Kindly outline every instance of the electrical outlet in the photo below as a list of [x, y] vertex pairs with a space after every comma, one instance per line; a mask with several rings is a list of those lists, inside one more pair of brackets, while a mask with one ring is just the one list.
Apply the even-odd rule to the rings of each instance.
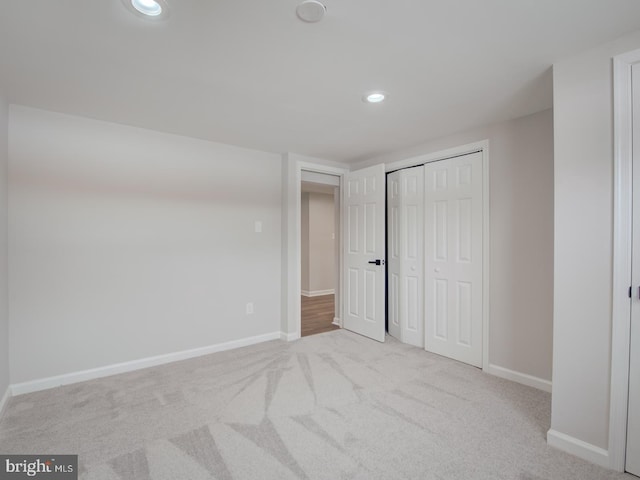
[[250, 315], [254, 313], [254, 304], [251, 302], [250, 302], [246, 304], [246, 314], [249, 315]]

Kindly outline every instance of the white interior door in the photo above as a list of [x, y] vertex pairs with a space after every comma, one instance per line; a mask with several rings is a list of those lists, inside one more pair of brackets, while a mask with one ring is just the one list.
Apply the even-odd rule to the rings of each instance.
[[632, 69], [633, 115], [633, 223], [632, 262], [632, 283], [635, 287], [632, 295], [631, 318], [631, 331], [628, 412], [626, 462], [626, 470], [640, 477], [640, 286], [640, 235], [640, 147], [640, 95], [640, 69], [636, 64]]
[[482, 152], [425, 164], [425, 331], [425, 346], [426, 350], [482, 368], [483, 322], [482, 318], [483, 276], [483, 183]]
[[344, 282], [345, 286], [344, 311], [344, 328], [381, 342], [385, 339], [385, 178], [384, 165], [378, 165], [350, 173], [345, 176], [344, 199]]
[[420, 166], [394, 172], [387, 177], [387, 198], [389, 238], [390, 243], [388, 254], [389, 266], [389, 333], [403, 342], [420, 347], [424, 347], [423, 281], [424, 237], [423, 223], [424, 217], [424, 167]]

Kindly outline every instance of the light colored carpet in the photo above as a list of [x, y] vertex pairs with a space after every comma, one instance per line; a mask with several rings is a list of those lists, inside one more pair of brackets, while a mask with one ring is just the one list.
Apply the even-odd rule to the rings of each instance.
[[545, 434], [549, 426], [550, 396], [546, 393], [488, 375], [477, 369], [398, 342], [390, 337], [382, 345], [341, 329], [290, 343], [275, 341], [154, 368], [12, 398], [0, 425], [0, 453], [79, 454], [80, 478], [88, 480], [318, 479], [384, 479], [463, 480], [502, 479], [535, 480], [567, 479], [594, 480], [634, 478], [605, 470], [546, 446]]

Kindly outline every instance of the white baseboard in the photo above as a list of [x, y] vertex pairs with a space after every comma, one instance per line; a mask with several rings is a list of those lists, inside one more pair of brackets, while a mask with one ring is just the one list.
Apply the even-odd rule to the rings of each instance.
[[291, 333], [280, 332], [280, 339], [284, 341], [288, 341], [289, 342], [297, 340], [301, 338], [301, 336], [299, 332]]
[[309, 297], [313, 297], [336, 294], [334, 289], [330, 289], [328, 290], [322, 290], [312, 291], [302, 290], [301, 292], [302, 296]]
[[605, 468], [610, 468], [609, 453], [608, 451], [583, 441], [557, 431], [550, 429], [547, 433], [547, 443], [551, 446], [568, 453]]
[[12, 394], [11, 386], [8, 386], [3, 396], [0, 400], [0, 419], [1, 419], [4, 413], [5, 408], [8, 402], [9, 398], [11, 398]]
[[332, 324], [337, 326], [342, 327], [342, 323], [340, 318], [336, 317], [334, 317]]
[[219, 352], [256, 344], [281, 338], [280, 332], [269, 333], [209, 346], [140, 359], [77, 372], [70, 373], [31, 381], [10, 385], [12, 395], [19, 395], [53, 388], [64, 385], [72, 384], [95, 379], [142, 369]]
[[484, 369], [485, 372], [499, 377], [542, 390], [550, 393], [552, 388], [552, 382], [547, 380], [501, 367], [493, 364], [489, 364], [488, 368]]

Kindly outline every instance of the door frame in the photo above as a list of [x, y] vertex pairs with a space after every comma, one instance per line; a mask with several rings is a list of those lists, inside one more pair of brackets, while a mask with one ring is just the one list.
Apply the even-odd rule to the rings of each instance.
[[613, 265], [612, 308], [611, 370], [609, 438], [609, 464], [612, 469], [621, 472], [625, 471], [629, 378], [631, 311], [628, 289], [631, 284], [632, 238], [632, 201], [633, 185], [632, 178], [633, 152], [633, 135], [632, 126], [633, 110], [632, 79], [631, 74], [633, 65], [640, 63], [640, 49], [613, 57], [614, 121], [614, 154]]
[[[482, 319], [483, 327], [482, 370], [493, 375], [513, 380], [507, 371], [498, 367], [491, 365], [489, 361], [490, 302], [490, 196], [489, 139], [459, 146], [386, 164], [385, 169], [386, 173], [398, 170], [478, 152], [482, 152], [483, 186], [483, 277]], [[516, 381], [524, 383], [523, 379], [519, 377]]]
[[[348, 168], [321, 163], [314, 159], [293, 154], [284, 154], [283, 159], [283, 190], [288, 195], [283, 195], [283, 237], [286, 236], [287, 240], [283, 242], [283, 256], [286, 261], [283, 267], [283, 274], [286, 278], [286, 292], [282, 315], [285, 323], [282, 327], [281, 339], [289, 341], [298, 340], [301, 336], [301, 268], [302, 264], [301, 239], [301, 183], [303, 170], [311, 172], [334, 175], [340, 178], [339, 194], [340, 202], [340, 217], [343, 218], [343, 184], [345, 174], [349, 172]], [[339, 306], [340, 318], [334, 320], [342, 329], [343, 305], [343, 275], [342, 271], [343, 259], [342, 253], [339, 260], [340, 269], [339, 276]], [[338, 237], [341, 252], [343, 244], [343, 228], [341, 228]]]

